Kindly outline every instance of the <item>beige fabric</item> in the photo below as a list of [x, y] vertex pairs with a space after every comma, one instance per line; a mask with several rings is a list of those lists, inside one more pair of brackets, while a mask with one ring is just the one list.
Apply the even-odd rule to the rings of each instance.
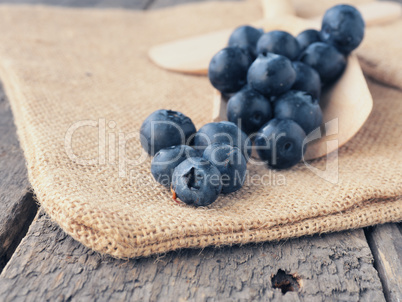
[[[366, 74], [383, 83], [402, 89], [402, 39], [398, 38], [402, 36], [402, 19], [391, 24], [387, 24], [370, 28], [367, 32], [365, 40], [357, 52], [362, 67]], [[375, 46], [382, 45], [379, 47]]]
[[[260, 17], [260, 8], [256, 1], [236, 3], [208, 3], [188, 5], [154, 12], [107, 10], [97, 11], [39, 7], [0, 7], [0, 76], [12, 106], [22, 147], [26, 156], [30, 180], [40, 203], [46, 211], [66, 232], [85, 245], [99, 252], [118, 257], [137, 257], [188, 247], [200, 247], [264, 241], [360, 227], [402, 219], [402, 145], [401, 136], [402, 92], [369, 81], [375, 103], [373, 112], [366, 124], [356, 137], [339, 150], [339, 181], [334, 185], [317, 176], [302, 164], [288, 171], [273, 172], [261, 166], [249, 165], [250, 175], [267, 175], [264, 181], [272, 183], [264, 186], [258, 183], [248, 184], [236, 193], [221, 197], [209, 208], [196, 208], [175, 204], [167, 190], [153, 181], [150, 172], [150, 159], [126, 166], [127, 177], [119, 177], [119, 151], [125, 150], [129, 159], [140, 158], [141, 152], [137, 137], [128, 141], [126, 148], [109, 145], [110, 138], [137, 134], [142, 121], [149, 113], [159, 108], [176, 109], [191, 117], [198, 128], [211, 120], [212, 90], [207, 78], [167, 72], [153, 65], [147, 58], [147, 50], [151, 46], [166, 41], [254, 20]], [[85, 165], [75, 162], [66, 154], [65, 138], [68, 128], [77, 122], [91, 120], [102, 123], [105, 118], [106, 148], [99, 147], [98, 128], [89, 126], [80, 128], [73, 134], [72, 149], [79, 158], [100, 159], [96, 164]], [[314, 166], [324, 169], [326, 159], [313, 161]], [[110, 150], [115, 150], [115, 161], [108, 157]]]

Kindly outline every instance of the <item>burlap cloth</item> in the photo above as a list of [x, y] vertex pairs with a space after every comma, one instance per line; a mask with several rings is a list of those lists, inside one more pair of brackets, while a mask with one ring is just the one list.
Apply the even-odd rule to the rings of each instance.
[[[176, 109], [191, 117], [198, 128], [212, 119], [212, 89], [206, 77], [192, 76], [165, 71], [153, 65], [147, 58], [147, 50], [153, 45], [174, 39], [249, 22], [262, 16], [258, 1], [230, 3], [206, 3], [186, 5], [152, 12], [113, 10], [79, 10], [63, 8], [16, 6], [0, 6], [0, 76], [12, 106], [22, 147], [26, 157], [30, 180], [39, 202], [49, 215], [72, 237], [96, 251], [118, 257], [138, 257], [183, 248], [239, 244], [280, 239], [402, 220], [402, 139], [402, 91], [368, 81], [375, 101], [374, 109], [368, 121], [358, 134], [339, 151], [339, 180], [335, 185], [319, 177], [302, 164], [290, 170], [275, 172], [259, 166], [249, 165], [250, 177], [265, 175], [263, 183], [249, 180], [242, 190], [220, 198], [208, 208], [195, 208], [175, 203], [166, 189], [153, 181], [150, 172], [150, 158], [141, 159], [138, 131], [142, 121], [150, 112], [161, 108]], [[402, 55], [401, 46], [402, 22], [392, 25], [369, 29], [364, 44], [359, 51], [368, 74], [380, 81], [402, 88]], [[296, 2], [297, 9], [304, 15], [318, 13], [335, 1], [314, 1]], [[68, 156], [65, 145], [68, 140], [68, 129], [78, 122], [92, 121], [91, 125], [77, 128], [72, 137], [72, 151], [79, 159]], [[312, 162], [314, 166], [322, 169], [334, 159], [323, 159]], [[126, 145], [114, 143], [120, 137], [130, 138]], [[137, 159], [137, 163], [122, 163], [123, 151], [129, 160]], [[83, 158], [96, 160], [83, 164]]]

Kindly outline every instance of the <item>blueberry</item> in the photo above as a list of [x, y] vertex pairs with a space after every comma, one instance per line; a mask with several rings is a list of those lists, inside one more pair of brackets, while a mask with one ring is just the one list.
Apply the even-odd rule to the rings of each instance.
[[274, 112], [275, 118], [282, 119], [290, 119], [294, 121], [299, 124], [306, 134], [308, 134], [322, 124], [322, 112], [317, 99], [313, 98], [311, 95], [301, 91], [292, 90], [277, 98], [274, 104]]
[[297, 90], [304, 91], [310, 94], [315, 98], [319, 99], [321, 92], [321, 82], [320, 77], [316, 70], [310, 67], [310, 66], [298, 61], [292, 62], [292, 64], [296, 72], [296, 80], [292, 87], [293, 90]]
[[276, 169], [284, 169], [292, 167], [301, 160], [305, 150], [303, 147], [303, 142], [306, 136], [306, 135], [302, 128], [294, 121], [287, 119], [282, 120], [274, 118], [260, 129], [255, 140], [255, 145], [260, 159], [266, 162], [269, 167]]
[[172, 190], [177, 197], [188, 205], [201, 206], [206, 206], [214, 202], [218, 197], [222, 190], [221, 175], [218, 169], [207, 160], [199, 157], [194, 157], [184, 161], [175, 168], [172, 179]]
[[311, 44], [315, 42], [321, 42], [320, 32], [316, 30], [312, 29], [309, 29], [302, 32], [297, 35], [296, 40], [298, 41], [300, 48], [301, 53], [304, 50]]
[[214, 87], [223, 93], [229, 93], [236, 92], [242, 88], [246, 83], [247, 75], [247, 71], [250, 64], [250, 60], [246, 53], [241, 48], [235, 47], [227, 47], [218, 52], [212, 59], [210, 62], [208, 72], [209, 80]]
[[177, 146], [172, 146], [161, 150], [157, 152], [152, 160], [151, 167], [151, 172], [156, 181], [157, 181], [166, 187], [170, 187], [172, 179], [172, 175], [175, 168], [182, 162], [188, 158], [197, 156], [197, 152], [192, 148], [186, 145], [181, 145]]
[[300, 52], [300, 47], [298, 41], [290, 34], [286, 32], [282, 31], [274, 30], [276, 31], [271, 31], [266, 33], [262, 35], [257, 44], [257, 53], [260, 54], [275, 53], [286, 57], [292, 60], [296, 59]]
[[214, 143], [216, 144], [209, 145], [205, 150], [202, 156], [211, 163], [218, 169], [221, 174], [222, 184], [222, 193], [225, 194], [234, 192], [240, 189], [243, 185], [245, 179], [245, 175], [247, 170], [247, 166], [246, 161], [239, 148], [224, 144]]
[[257, 132], [262, 126], [272, 118], [272, 107], [270, 101], [255, 90], [246, 85], [244, 88], [229, 99], [227, 107], [227, 117], [229, 121], [234, 123], [240, 127], [247, 135]]
[[346, 59], [337, 49], [330, 45], [322, 42], [316, 42], [307, 47], [305, 51], [300, 55], [300, 61], [308, 65], [313, 68], [319, 73], [321, 81], [323, 85], [329, 84], [333, 82], [339, 78], [343, 72], [346, 66]]
[[240, 26], [233, 31], [229, 39], [228, 45], [229, 47], [236, 46], [246, 51], [254, 60], [257, 55], [256, 46], [259, 39], [263, 33], [263, 31], [247, 25], [243, 25], [245, 26]]
[[142, 147], [151, 155], [155, 154], [161, 149], [177, 145], [183, 145], [187, 143], [190, 137], [196, 132], [196, 128], [190, 118], [179, 112], [170, 110], [161, 109], [154, 112], [145, 119], [140, 129], [140, 139]]
[[341, 52], [347, 55], [360, 44], [364, 36], [365, 24], [361, 14], [355, 7], [348, 5], [337, 5], [327, 10], [322, 20], [321, 37], [322, 41], [332, 45]]
[[266, 56], [260, 55], [258, 57], [252, 64], [249, 69], [247, 77], [248, 79], [248, 83], [251, 87], [267, 97], [275, 96], [284, 93], [290, 89], [296, 80], [296, 72], [292, 66], [291, 61], [284, 56], [268, 53]]
[[200, 128], [194, 137], [194, 148], [202, 153], [209, 145], [216, 143], [221, 143], [230, 145], [234, 147], [238, 147], [242, 152], [243, 156], [248, 160], [251, 154], [251, 142], [248, 138], [246, 134], [232, 122], [223, 121], [219, 122], [209, 123]]

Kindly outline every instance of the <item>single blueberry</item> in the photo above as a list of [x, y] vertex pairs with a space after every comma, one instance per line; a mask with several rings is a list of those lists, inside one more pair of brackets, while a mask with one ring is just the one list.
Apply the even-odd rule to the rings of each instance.
[[296, 40], [298, 41], [300, 48], [300, 50], [301, 52], [305, 50], [310, 44], [317, 42], [321, 42], [320, 32], [316, 30], [312, 29], [306, 29], [308, 30], [303, 31], [296, 36]]
[[200, 206], [206, 206], [214, 202], [218, 197], [222, 190], [221, 175], [218, 169], [207, 160], [199, 157], [194, 157], [184, 161], [175, 168], [172, 178], [172, 190], [180, 200], [189, 205]]
[[313, 98], [310, 94], [302, 91], [291, 90], [277, 98], [274, 104], [274, 114], [275, 118], [282, 119], [290, 119], [294, 121], [299, 124], [307, 135], [322, 124], [322, 112], [317, 99]]
[[292, 87], [293, 90], [297, 90], [304, 91], [310, 94], [315, 98], [319, 99], [321, 94], [321, 82], [320, 77], [316, 70], [312, 68], [304, 63], [297, 61], [291, 63], [296, 72], [296, 80]]
[[258, 92], [248, 86], [244, 88], [229, 99], [227, 107], [227, 117], [229, 121], [234, 123], [240, 127], [247, 135], [257, 132], [262, 126], [272, 118], [272, 106], [269, 100], [268, 100]]
[[188, 141], [196, 131], [196, 128], [190, 118], [177, 111], [161, 109], [150, 114], [144, 121], [140, 129], [140, 141], [142, 146], [150, 155], [154, 155], [160, 150], [171, 146], [182, 145], [189, 143]]
[[223, 93], [231, 93], [236, 92], [242, 88], [246, 83], [247, 75], [247, 71], [251, 63], [250, 59], [242, 49], [238, 47], [227, 47], [218, 52], [212, 59], [210, 62], [208, 72], [208, 76], [211, 83], [214, 87]]
[[272, 31], [266, 33], [262, 35], [258, 41], [257, 46], [257, 53], [265, 55], [268, 53], [273, 53], [281, 55], [286, 57], [292, 60], [296, 59], [300, 52], [300, 47], [298, 42], [292, 35], [288, 33], [283, 31], [276, 30]]
[[244, 182], [247, 169], [247, 165], [246, 161], [239, 148], [224, 144], [214, 143], [216, 144], [209, 145], [205, 150], [202, 156], [211, 163], [219, 170], [221, 174], [222, 184], [222, 193], [225, 194], [234, 192], [238, 190], [242, 187]]
[[268, 166], [275, 169], [287, 169], [297, 164], [301, 160], [305, 150], [303, 143], [306, 135], [303, 129], [294, 121], [287, 119], [282, 120], [274, 118], [260, 129], [255, 140], [255, 146], [258, 154], [261, 160], [265, 161]]
[[175, 168], [182, 162], [188, 158], [193, 157], [197, 157], [197, 152], [192, 148], [186, 145], [181, 145], [177, 146], [173, 146], [163, 149], [156, 153], [152, 160], [151, 167], [151, 172], [155, 180], [166, 187], [170, 187], [172, 179], [172, 175]]
[[275, 96], [284, 93], [290, 89], [296, 80], [296, 72], [292, 66], [291, 61], [284, 56], [268, 53], [266, 56], [260, 55], [257, 58], [252, 64], [249, 69], [247, 77], [249, 86], [256, 90], [267, 97]]
[[359, 46], [364, 36], [365, 24], [361, 14], [355, 7], [348, 5], [337, 5], [327, 10], [323, 18], [321, 32], [320, 32], [322, 41], [332, 45], [341, 52], [346, 55]]
[[322, 84], [325, 85], [332, 83], [340, 77], [345, 69], [347, 62], [345, 56], [340, 53], [337, 49], [330, 45], [322, 42], [316, 42], [307, 47], [305, 51], [300, 55], [300, 61], [308, 65], [313, 68], [319, 73]]
[[233, 123], [231, 122], [224, 121], [220, 122], [215, 122], [206, 124], [198, 130], [194, 137], [194, 147], [197, 151], [202, 152], [210, 145], [216, 143], [221, 143], [229, 145], [234, 147], [238, 147], [247, 161], [250, 157], [251, 153], [251, 141], [244, 132]]
[[232, 33], [229, 39], [228, 46], [231, 47], [236, 46], [244, 50], [249, 53], [252, 59], [255, 59], [257, 55], [256, 46], [259, 39], [263, 33], [263, 29], [257, 29], [251, 26], [244, 25], [236, 28]]

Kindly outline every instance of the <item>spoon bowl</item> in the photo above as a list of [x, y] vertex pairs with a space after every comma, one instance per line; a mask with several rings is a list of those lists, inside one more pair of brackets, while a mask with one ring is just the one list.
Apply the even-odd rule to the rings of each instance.
[[[324, 156], [340, 147], [352, 138], [359, 130], [367, 119], [373, 107], [373, 101], [356, 55], [352, 54], [348, 56], [347, 66], [341, 78], [322, 93], [320, 103], [323, 113], [323, 124], [322, 128], [312, 132], [308, 137], [309, 142], [307, 150], [304, 156], [304, 160], [310, 160]], [[221, 95], [219, 91], [214, 90], [213, 109], [213, 120], [218, 121], [227, 120], [226, 113], [227, 104], [228, 100]]]

